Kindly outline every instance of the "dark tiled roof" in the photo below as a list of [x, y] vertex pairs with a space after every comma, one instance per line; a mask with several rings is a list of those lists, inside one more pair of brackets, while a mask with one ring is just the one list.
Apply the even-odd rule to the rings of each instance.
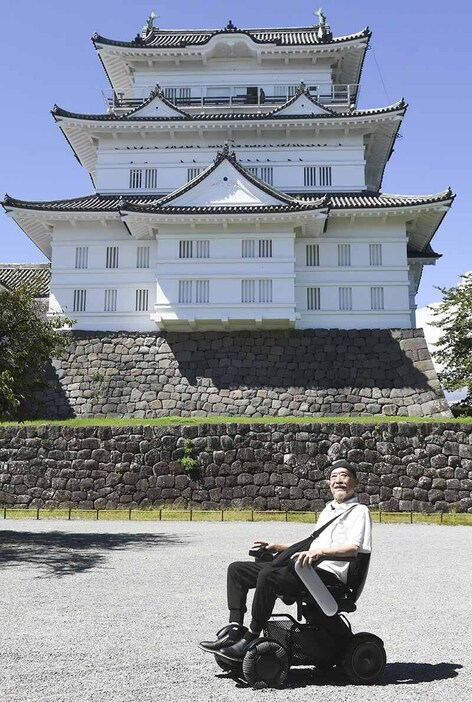
[[[40, 211], [61, 212], [73, 211], [78, 212], [119, 212], [122, 208], [126, 201], [126, 206], [153, 207], [169, 199], [169, 196], [139, 195], [110, 195], [92, 194], [92, 195], [69, 199], [50, 201], [29, 201], [16, 199], [6, 195], [2, 205], [6, 208], [16, 208]], [[379, 193], [319, 193], [315, 192], [310, 196], [303, 192], [290, 197], [299, 197], [300, 204], [311, 206], [324, 197], [326, 206], [334, 210], [375, 208], [386, 209], [398, 207], [405, 207], [446, 202], [455, 197], [449, 189], [441, 193], [430, 195], [394, 195]]]
[[422, 251], [414, 250], [408, 246], [407, 249], [407, 257], [410, 259], [420, 258], [418, 259], [427, 258], [431, 258], [438, 259], [442, 257], [442, 255], [435, 252], [429, 243], [426, 248]]
[[258, 44], [274, 44], [278, 46], [311, 46], [325, 44], [337, 44], [371, 36], [368, 28], [354, 34], [340, 37], [332, 37], [331, 33], [325, 32], [323, 36], [318, 36], [319, 29], [317, 25], [308, 27], [251, 29], [227, 29], [213, 30], [209, 29], [203, 30], [162, 30], [155, 28], [143, 38], [140, 34], [131, 42], [112, 40], [96, 34], [92, 38], [94, 44], [148, 49], [152, 48], [157, 49], [183, 48], [190, 46], [201, 46], [207, 44], [212, 37], [225, 34], [235, 35], [240, 34], [247, 36]]
[[[307, 118], [320, 120], [331, 119], [341, 119], [372, 116], [391, 113], [401, 110], [406, 110], [407, 106], [403, 99], [391, 106], [366, 110], [354, 110], [343, 112], [336, 112], [330, 109], [326, 113], [309, 115], [305, 114], [297, 115], [279, 115], [279, 111], [296, 101], [292, 97], [288, 102], [269, 112], [263, 113], [187, 113], [173, 105], [169, 101], [165, 102], [174, 109], [180, 112], [181, 116], [158, 117], [154, 116], [145, 117], [133, 116], [135, 112], [142, 109], [144, 105], [150, 102], [153, 98], [148, 98], [145, 102], [128, 112], [120, 115], [112, 114], [85, 114], [70, 112], [55, 105], [52, 111], [53, 116], [95, 121], [118, 122], [132, 120], [138, 122], [164, 122], [187, 121], [197, 122], [204, 121], [263, 121], [273, 118], [280, 120], [307, 119]], [[312, 102], [317, 103], [312, 98]]]
[[18, 264], [0, 264], [0, 284], [11, 290], [17, 288], [21, 285], [26, 285], [31, 288], [33, 287], [38, 290], [37, 297], [46, 297], [49, 293], [49, 287], [51, 275], [51, 267], [49, 263], [36, 264], [20, 263]]

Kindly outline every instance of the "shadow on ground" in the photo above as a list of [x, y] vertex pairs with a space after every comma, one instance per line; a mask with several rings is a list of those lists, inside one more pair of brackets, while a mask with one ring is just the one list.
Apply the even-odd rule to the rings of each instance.
[[0, 569], [10, 566], [29, 565], [36, 566], [45, 572], [43, 577], [60, 577], [84, 572], [105, 565], [108, 552], [129, 548], [158, 548], [181, 545], [185, 541], [169, 534], [129, 534], [125, 533], [107, 534], [68, 533], [59, 531], [44, 533], [7, 531], [0, 531]]
[[[383, 687], [391, 685], [411, 685], [432, 682], [456, 677], [463, 665], [455, 663], [439, 663], [435, 664], [423, 663], [394, 662], [387, 664], [385, 672], [381, 680], [374, 687]], [[346, 677], [341, 669], [336, 668], [331, 671], [322, 674], [311, 668], [292, 668], [284, 684], [284, 689], [294, 689], [308, 687], [319, 687], [323, 686], [344, 687], [354, 685]], [[222, 678], [235, 677], [236, 687], [247, 688], [247, 684], [236, 676], [229, 673], [224, 674], [220, 673], [216, 676]]]

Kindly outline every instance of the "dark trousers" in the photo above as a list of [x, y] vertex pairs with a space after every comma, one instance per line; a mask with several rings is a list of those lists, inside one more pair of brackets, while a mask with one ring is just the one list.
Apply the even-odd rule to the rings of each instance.
[[[290, 596], [295, 598], [300, 595], [304, 588], [303, 584], [290, 567], [275, 567], [270, 564], [253, 562], [234, 562], [229, 565], [227, 575], [227, 599], [230, 612], [230, 621], [241, 623], [247, 610], [246, 605], [248, 590], [255, 588], [251, 614], [252, 618], [250, 629], [258, 634], [265, 625], [271, 615], [278, 595]], [[333, 574], [318, 568], [317, 572], [321, 579], [327, 584], [339, 582], [338, 578]]]

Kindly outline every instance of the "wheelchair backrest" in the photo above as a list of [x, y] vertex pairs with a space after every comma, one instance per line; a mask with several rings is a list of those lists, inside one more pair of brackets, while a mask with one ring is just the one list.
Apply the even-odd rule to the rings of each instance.
[[356, 558], [350, 562], [347, 579], [347, 586], [351, 590], [353, 597], [355, 603], [360, 596], [365, 584], [368, 572], [371, 553], [358, 552]]

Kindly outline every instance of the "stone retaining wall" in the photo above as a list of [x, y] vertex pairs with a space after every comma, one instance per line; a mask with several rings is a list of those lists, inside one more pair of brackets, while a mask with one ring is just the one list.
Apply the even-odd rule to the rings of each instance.
[[70, 344], [62, 359], [54, 361], [48, 392], [40, 394], [41, 403], [35, 416], [54, 418], [73, 416], [117, 416], [134, 417], [231, 415], [259, 416], [384, 415], [413, 416], [451, 415], [434, 369], [422, 330], [333, 330], [317, 329], [296, 331], [177, 333], [146, 334], [82, 332], [70, 332]]
[[[177, 426], [91, 427], [81, 428], [49, 425], [0, 427], [0, 504], [9, 506], [94, 508], [153, 507], [168, 504], [209, 508], [246, 507], [265, 510], [319, 510], [330, 497], [325, 471], [333, 459], [346, 456], [358, 469], [360, 502], [393, 511], [430, 511], [451, 509], [472, 512], [472, 426], [453, 423], [423, 424], [401, 422], [388, 424], [228, 424]], [[186, 439], [198, 467], [192, 477], [180, 464]]]

